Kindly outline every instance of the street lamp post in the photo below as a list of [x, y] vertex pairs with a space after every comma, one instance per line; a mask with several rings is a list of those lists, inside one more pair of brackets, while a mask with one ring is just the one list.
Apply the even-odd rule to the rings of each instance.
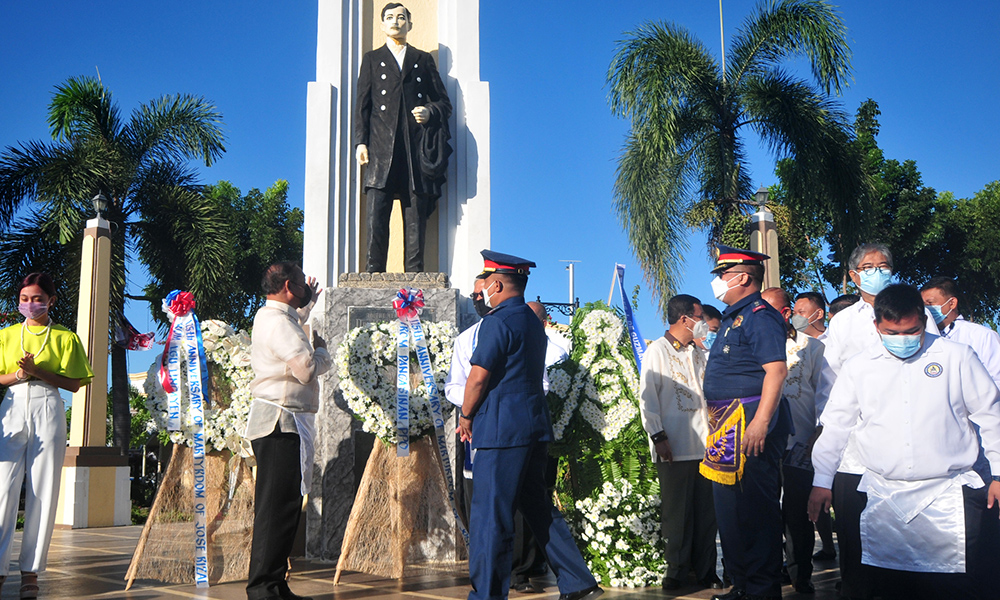
[[765, 273], [762, 288], [780, 287], [780, 276], [777, 234], [773, 214], [766, 206], [769, 194], [765, 187], [761, 186], [755, 194], [755, 200], [758, 206], [758, 211], [752, 215], [751, 224], [756, 224], [756, 231], [751, 231], [751, 250], [765, 254], [770, 257], [765, 263]]
[[87, 221], [84, 231], [81, 264], [80, 289], [78, 304], [77, 333], [87, 352], [94, 374], [93, 382], [73, 394], [69, 446], [63, 468], [56, 522], [74, 528], [128, 525], [131, 521], [129, 458], [120, 449], [106, 446], [110, 281], [111, 272], [110, 263], [111, 251], [110, 224], [102, 215], [109, 205], [104, 194], [98, 194], [91, 200], [97, 217]]

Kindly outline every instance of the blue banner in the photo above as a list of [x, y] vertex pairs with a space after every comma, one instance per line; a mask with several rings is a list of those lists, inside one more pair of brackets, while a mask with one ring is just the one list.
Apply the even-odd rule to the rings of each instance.
[[626, 324], [634, 355], [638, 370], [641, 372], [641, 360], [643, 355], [646, 350], [646, 344], [639, 331], [638, 326], [635, 322], [630, 301], [625, 289], [624, 282], [624, 277], [625, 265], [616, 263], [616, 276], [619, 286], [626, 319]]

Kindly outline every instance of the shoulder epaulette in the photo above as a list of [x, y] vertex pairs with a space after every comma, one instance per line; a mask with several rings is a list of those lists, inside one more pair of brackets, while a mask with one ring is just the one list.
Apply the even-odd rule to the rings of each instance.
[[759, 301], [755, 301], [752, 310], [752, 312], [756, 312], [765, 308], [765, 304], [762, 301], [758, 300]]

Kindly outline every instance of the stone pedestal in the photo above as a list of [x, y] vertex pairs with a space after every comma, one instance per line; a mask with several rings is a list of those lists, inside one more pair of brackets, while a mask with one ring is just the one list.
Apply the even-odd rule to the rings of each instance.
[[[306, 551], [308, 557], [329, 560], [338, 559], [347, 522], [372, 444], [377, 442], [371, 435], [361, 431], [361, 423], [353, 417], [342, 396], [335, 367], [320, 379], [320, 407], [317, 417], [313, 484], [307, 508]], [[475, 318], [470, 300], [460, 294], [459, 290], [447, 287], [447, 278], [441, 273], [389, 274], [362, 274], [342, 274], [338, 287], [324, 291], [325, 302], [313, 310], [312, 326], [327, 342], [332, 355], [350, 329], [372, 322], [393, 320], [392, 300], [401, 287], [423, 289], [425, 308], [422, 320], [453, 323], [460, 330], [472, 323]], [[455, 426], [454, 416], [446, 422], [445, 429], [454, 432]], [[453, 473], [455, 473], [453, 438], [449, 444]], [[462, 472], [458, 469], [458, 482]]]

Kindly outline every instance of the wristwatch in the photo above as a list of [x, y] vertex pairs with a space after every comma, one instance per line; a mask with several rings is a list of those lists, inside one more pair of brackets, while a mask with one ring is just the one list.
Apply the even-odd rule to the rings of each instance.
[[462, 418], [466, 419], [471, 421], [474, 418], [471, 416], [465, 415], [462, 411], [460, 407], [458, 410], [459, 417]]
[[651, 441], [655, 444], [668, 439], [665, 431], [660, 431], [650, 437]]

